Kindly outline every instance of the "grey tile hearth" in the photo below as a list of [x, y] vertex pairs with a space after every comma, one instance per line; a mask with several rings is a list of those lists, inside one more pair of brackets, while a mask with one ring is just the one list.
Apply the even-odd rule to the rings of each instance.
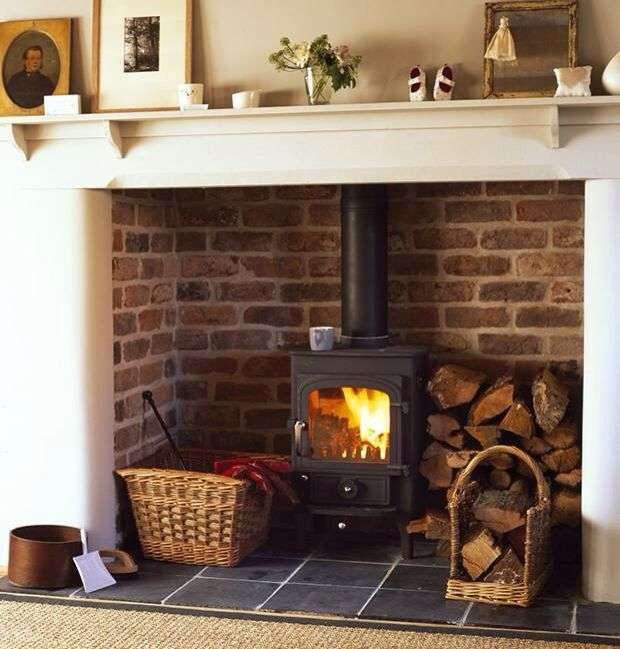
[[283, 534], [269, 542], [234, 568], [192, 566], [146, 560], [139, 561], [139, 575], [133, 579], [119, 580], [115, 586], [87, 595], [75, 588], [52, 591], [18, 588], [9, 584], [6, 578], [0, 579], [0, 593], [51, 596], [58, 602], [70, 597], [73, 601], [92, 600], [188, 607], [197, 610], [212, 609], [289, 614], [341, 616], [349, 620], [446, 625], [446, 629], [488, 629], [488, 633], [503, 633], [502, 629], [526, 633], [552, 632], [567, 640], [597, 636], [613, 644], [620, 639], [620, 606], [586, 603], [578, 597], [578, 566], [558, 563], [554, 575], [542, 597], [531, 608], [493, 606], [444, 599], [445, 581], [448, 575], [448, 560], [434, 557], [435, 544], [416, 539], [413, 559], [405, 561], [399, 558], [399, 548], [394, 539], [376, 536], [342, 535], [317, 541], [305, 551], [293, 550], [293, 537]]

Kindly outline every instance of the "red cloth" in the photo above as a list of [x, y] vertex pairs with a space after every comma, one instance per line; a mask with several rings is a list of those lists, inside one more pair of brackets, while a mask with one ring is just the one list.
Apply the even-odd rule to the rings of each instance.
[[242, 480], [250, 480], [266, 493], [272, 494], [276, 492], [284, 496], [293, 504], [299, 503], [299, 499], [288, 481], [285, 476], [290, 473], [291, 469], [290, 463], [283, 460], [255, 457], [241, 457], [227, 460], [215, 460], [214, 465], [215, 473]]

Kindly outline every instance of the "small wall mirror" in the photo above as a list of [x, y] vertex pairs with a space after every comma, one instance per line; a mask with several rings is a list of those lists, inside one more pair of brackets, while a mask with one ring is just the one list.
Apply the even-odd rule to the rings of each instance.
[[575, 67], [577, 63], [577, 0], [525, 0], [486, 3], [485, 51], [499, 27], [501, 18], [506, 16], [515, 43], [517, 60], [513, 61], [499, 61], [484, 58], [484, 98], [542, 97], [555, 95], [556, 81], [553, 69], [557, 67]]

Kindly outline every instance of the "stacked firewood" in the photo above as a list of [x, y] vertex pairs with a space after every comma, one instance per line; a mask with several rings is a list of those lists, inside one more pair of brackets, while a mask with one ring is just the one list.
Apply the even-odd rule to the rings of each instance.
[[[554, 534], [580, 526], [580, 509], [581, 457], [578, 426], [569, 412], [570, 390], [548, 369], [541, 370], [530, 386], [517, 386], [511, 377], [504, 376], [489, 384], [484, 373], [456, 365], [444, 365], [437, 369], [428, 383], [428, 391], [437, 411], [427, 417], [428, 443], [422, 456], [419, 471], [428, 481], [430, 505], [425, 516], [409, 523], [409, 533], [423, 532], [428, 539], [438, 540], [437, 555], [449, 556], [450, 528], [446, 506], [459, 473], [479, 451], [500, 444], [519, 446], [538, 462], [551, 487]], [[493, 571], [516, 570], [523, 557], [525, 513], [535, 497], [535, 485], [530, 470], [520, 461], [508, 454], [497, 454], [484, 461], [475, 471], [473, 477], [483, 490], [473, 512], [480, 524], [463, 548], [464, 565], [474, 580], [493, 566]]]

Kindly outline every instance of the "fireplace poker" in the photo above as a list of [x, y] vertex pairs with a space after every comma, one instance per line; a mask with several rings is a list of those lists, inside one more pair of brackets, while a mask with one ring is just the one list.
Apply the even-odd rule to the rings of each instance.
[[142, 394], [143, 401], [148, 403], [151, 407], [171, 447], [183, 470], [188, 470], [175, 442], [171, 435], [167, 426], [160, 414], [153, 399], [153, 395], [151, 391], [144, 391]]

